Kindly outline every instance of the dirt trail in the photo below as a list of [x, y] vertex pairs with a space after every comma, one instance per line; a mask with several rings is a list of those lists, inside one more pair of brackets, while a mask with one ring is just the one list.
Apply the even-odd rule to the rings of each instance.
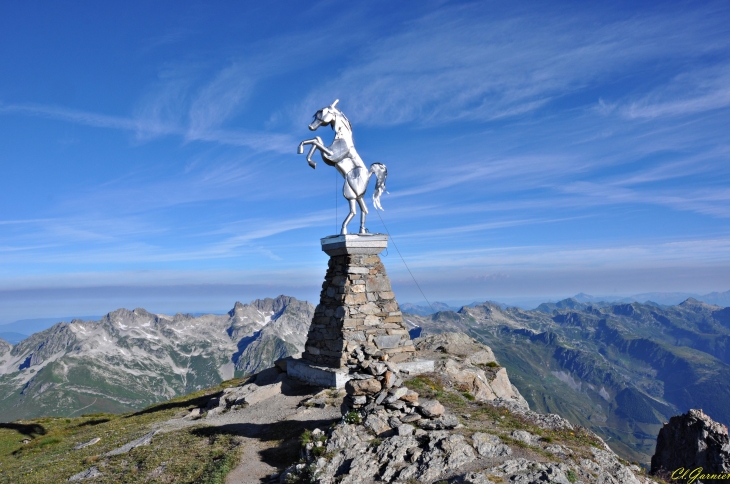
[[220, 433], [239, 436], [242, 445], [241, 458], [237, 467], [228, 474], [225, 484], [256, 484], [272, 482], [270, 476], [279, 472], [298, 458], [299, 448], [298, 438], [305, 429], [326, 428], [341, 418], [339, 406], [327, 406], [323, 408], [299, 406], [300, 402], [320, 392], [323, 388], [304, 386], [287, 380], [283, 391], [247, 407], [222, 413], [209, 418], [198, 419], [184, 418], [167, 421], [160, 429], [165, 432], [202, 424], [216, 428]]

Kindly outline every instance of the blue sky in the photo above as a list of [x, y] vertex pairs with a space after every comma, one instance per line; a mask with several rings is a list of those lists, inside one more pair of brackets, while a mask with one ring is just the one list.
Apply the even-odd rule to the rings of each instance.
[[[95, 2], [22, 2], [3, 6], [0, 30], [0, 322], [29, 317], [103, 313], [124, 305], [164, 312], [226, 310], [236, 301], [285, 293], [315, 301], [327, 262], [318, 238], [333, 233], [345, 212], [341, 178], [321, 162], [313, 172], [296, 149], [315, 111], [337, 99], [353, 125], [357, 149], [366, 163], [383, 162], [390, 170], [382, 217], [429, 300], [455, 301], [566, 296], [577, 293], [624, 294], [653, 291], [721, 292], [730, 289], [730, 13], [728, 2], [620, 2], [589, 6], [582, 2], [415, 2], [409, 5], [390, 2], [129, 2], [117, 5]], [[395, 249], [383, 258], [400, 301], [422, 300]], [[371, 209], [368, 229], [381, 233], [384, 227]], [[331, 141], [330, 129], [317, 134]]]

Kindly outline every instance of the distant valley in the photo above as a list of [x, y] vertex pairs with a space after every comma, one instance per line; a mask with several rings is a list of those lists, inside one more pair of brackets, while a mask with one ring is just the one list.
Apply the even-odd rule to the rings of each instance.
[[554, 413], [597, 431], [620, 455], [631, 461], [647, 462], [653, 451], [658, 430], [670, 417], [693, 408], [701, 408], [714, 419], [727, 425], [730, 421], [730, 308], [711, 305], [692, 299], [675, 306], [633, 303], [582, 303], [574, 298], [542, 305], [537, 310], [504, 309], [492, 303], [464, 307], [457, 311], [445, 311], [426, 316], [410, 315], [406, 318], [409, 323], [420, 326], [423, 332], [462, 331], [489, 345], [533, 410]]

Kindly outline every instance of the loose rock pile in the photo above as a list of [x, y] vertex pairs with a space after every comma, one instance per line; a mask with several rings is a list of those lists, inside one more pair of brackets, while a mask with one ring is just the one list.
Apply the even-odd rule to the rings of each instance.
[[363, 419], [365, 426], [379, 436], [389, 436], [404, 423], [413, 424], [428, 430], [450, 429], [458, 426], [458, 420], [455, 416], [445, 414], [445, 408], [436, 400], [419, 400], [418, 393], [403, 386], [403, 379], [394, 363], [366, 359], [351, 370], [353, 379], [347, 382], [345, 389], [347, 393], [343, 409], [344, 414], [354, 410]]

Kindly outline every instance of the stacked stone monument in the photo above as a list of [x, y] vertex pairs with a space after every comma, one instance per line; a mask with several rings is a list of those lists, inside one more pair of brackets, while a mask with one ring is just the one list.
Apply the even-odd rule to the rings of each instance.
[[322, 239], [322, 247], [330, 258], [318, 305], [315, 312], [302, 358], [316, 364], [338, 368], [363, 362], [367, 358], [398, 363], [411, 360], [415, 352], [384, 267], [378, 254], [387, 247], [387, 235], [341, 235]]
[[356, 409], [364, 418], [366, 424], [379, 434], [395, 427], [395, 418], [402, 422], [415, 422], [421, 420], [434, 420], [425, 427], [448, 428], [457, 424], [456, 418], [442, 417], [444, 409], [437, 401], [419, 402], [417, 393], [402, 386], [404, 377], [434, 369], [434, 362], [415, 359], [416, 353], [379, 254], [387, 247], [387, 235], [341, 235], [321, 239], [323, 249], [330, 257], [328, 268], [322, 288], [320, 302], [315, 311], [302, 359], [288, 361], [287, 372], [294, 378], [325, 386], [345, 387], [347, 394], [343, 414]]

